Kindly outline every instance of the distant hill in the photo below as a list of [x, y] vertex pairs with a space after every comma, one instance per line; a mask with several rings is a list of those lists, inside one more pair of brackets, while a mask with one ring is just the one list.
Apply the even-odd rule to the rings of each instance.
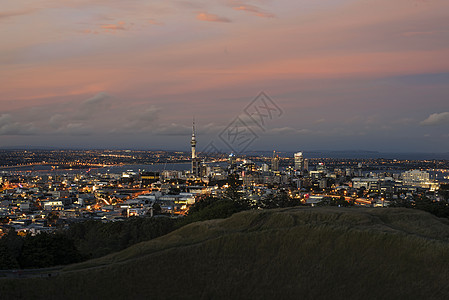
[[[193, 223], [162, 237], [135, 245], [122, 251], [97, 259], [58, 269], [47, 270], [51, 278], [0, 279], [0, 294], [2, 299], [407, 299], [448, 299], [449, 292], [449, 222], [418, 210], [388, 208], [384, 209], [323, 207], [319, 208], [300, 207], [283, 209], [239, 212], [230, 218]], [[24, 276], [48, 276], [44, 273], [35, 272]]]

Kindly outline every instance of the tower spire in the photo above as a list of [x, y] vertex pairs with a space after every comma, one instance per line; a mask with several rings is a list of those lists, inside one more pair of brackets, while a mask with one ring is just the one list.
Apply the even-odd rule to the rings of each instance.
[[195, 128], [195, 120], [193, 117], [192, 130], [191, 145], [192, 155], [192, 159], [196, 158], [196, 145]]
[[195, 127], [195, 119], [193, 119], [192, 128], [191, 146], [192, 156], [192, 173], [194, 177], [198, 177], [200, 172], [200, 160], [201, 159], [197, 158], [196, 150], [196, 146]]

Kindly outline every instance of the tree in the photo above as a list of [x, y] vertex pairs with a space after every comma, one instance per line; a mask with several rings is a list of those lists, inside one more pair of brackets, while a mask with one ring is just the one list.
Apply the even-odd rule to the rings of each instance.
[[0, 270], [14, 269], [19, 268], [19, 265], [16, 258], [14, 256], [9, 250], [7, 246], [3, 243], [0, 243]]
[[300, 201], [289, 196], [287, 192], [285, 190], [281, 190], [274, 194], [269, 194], [262, 198], [259, 204], [261, 208], [267, 208], [265, 209], [275, 208], [279, 208], [299, 206], [301, 204]]
[[238, 175], [234, 174], [232, 174], [228, 176], [228, 187], [225, 191], [223, 196], [225, 200], [229, 200], [234, 202], [239, 206], [241, 210], [245, 210], [251, 208], [251, 204], [248, 199], [242, 196], [240, 183], [238, 179]]
[[240, 192], [239, 194], [240, 186], [240, 185], [238, 181], [238, 175], [234, 174], [232, 174], [228, 176], [227, 184], [228, 182], [228, 187], [225, 192], [224, 195], [225, 198], [234, 201], [239, 202], [242, 198]]
[[448, 202], [449, 200], [449, 184], [440, 184], [439, 194], [444, 201]]
[[59, 218], [59, 213], [55, 211], [50, 211], [52, 212], [49, 212], [46, 218], [49, 224], [56, 224]]
[[260, 201], [259, 206], [264, 209], [270, 209], [279, 207], [278, 202], [277, 204], [276, 198], [274, 194], [267, 194], [269, 195], [265, 195]]
[[339, 197], [337, 201], [336, 199], [336, 204], [337, 206], [341, 206], [346, 207], [350, 205], [350, 203], [346, 201], [345, 196], [343, 196], [343, 195]]
[[205, 194], [207, 195], [201, 195], [197, 197], [195, 203], [189, 207], [188, 215], [189, 214], [190, 215], [194, 213], [204, 209], [212, 204], [218, 200], [218, 199], [209, 194]]
[[200, 198], [195, 204], [190, 207], [188, 215], [180, 220], [177, 227], [181, 227], [193, 222], [201, 221], [205, 220], [230, 217], [233, 214], [244, 210], [238, 202], [227, 199], [222, 199], [213, 197], [209, 195], [203, 198]]
[[162, 209], [161, 207], [158, 203], [154, 203], [152, 207], [153, 211], [153, 215], [157, 215], [161, 214]]
[[415, 197], [415, 208], [426, 211], [438, 217], [447, 218], [449, 217], [449, 206], [447, 202], [441, 201], [433, 201], [428, 198], [429, 197], [423, 196], [419, 196]]
[[18, 236], [14, 229], [10, 229], [7, 234], [3, 236], [0, 240], [0, 269], [11, 269], [20, 267], [17, 260], [22, 250], [23, 244], [23, 238]]
[[73, 240], [61, 233], [49, 234], [45, 233], [41, 233], [35, 236], [25, 236], [22, 251], [18, 259], [19, 263], [22, 268], [39, 268], [60, 265], [64, 265], [80, 261], [82, 257], [75, 246]]
[[323, 197], [322, 200], [317, 203], [317, 206], [335, 206], [337, 205], [335, 200], [331, 197]]

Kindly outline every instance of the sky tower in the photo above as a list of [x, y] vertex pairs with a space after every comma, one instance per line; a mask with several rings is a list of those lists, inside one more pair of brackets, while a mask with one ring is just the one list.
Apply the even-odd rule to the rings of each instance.
[[191, 142], [191, 146], [192, 160], [196, 158], [196, 145], [195, 128], [195, 122], [193, 119], [192, 133]]
[[193, 120], [192, 133], [191, 142], [192, 162], [192, 167], [191, 171], [194, 176], [197, 177], [199, 176], [200, 168], [200, 159], [197, 157], [196, 152], [196, 146], [195, 127], [195, 120]]

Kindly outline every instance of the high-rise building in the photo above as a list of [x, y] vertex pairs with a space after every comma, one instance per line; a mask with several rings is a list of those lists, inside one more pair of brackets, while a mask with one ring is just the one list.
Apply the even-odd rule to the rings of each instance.
[[297, 171], [302, 171], [304, 168], [304, 159], [303, 154], [302, 152], [298, 152], [294, 154], [294, 158], [295, 168]]
[[200, 175], [200, 159], [197, 157], [196, 152], [196, 145], [195, 126], [195, 122], [193, 121], [192, 131], [191, 144], [192, 163], [192, 167], [191, 171], [194, 176], [197, 177]]
[[268, 172], [269, 170], [269, 166], [267, 164], [263, 163], [262, 166], [262, 172]]
[[275, 155], [275, 151], [274, 150], [272, 159], [271, 164], [271, 170], [274, 171], [279, 171], [279, 156], [277, 155]]
[[228, 158], [228, 161], [229, 169], [232, 170], [236, 167], [236, 157], [234, 153], [231, 153]]
[[425, 171], [415, 170], [411, 170], [401, 173], [401, 175], [405, 184], [417, 183], [422, 182], [428, 182], [430, 181], [430, 177], [429, 173]]
[[196, 158], [196, 144], [195, 127], [195, 123], [193, 120], [192, 130], [191, 145], [191, 149], [192, 159]]

